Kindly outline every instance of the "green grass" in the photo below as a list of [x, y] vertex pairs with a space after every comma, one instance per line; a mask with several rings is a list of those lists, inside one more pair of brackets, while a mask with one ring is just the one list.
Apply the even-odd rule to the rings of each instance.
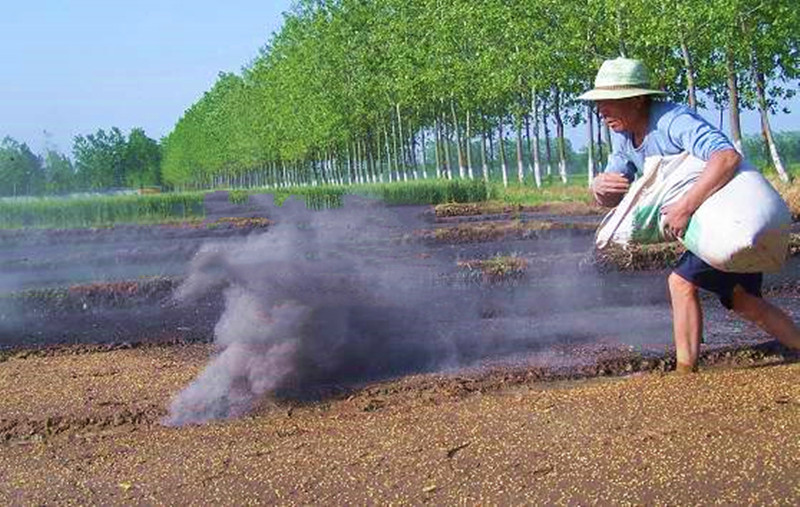
[[[344, 195], [351, 194], [364, 195], [377, 198], [391, 205], [414, 204], [431, 204], [484, 202], [489, 200], [506, 202], [510, 204], [533, 205], [549, 202], [590, 202], [591, 200], [583, 175], [569, 181], [566, 185], [555, 179], [551, 182], [546, 182], [541, 188], [514, 183], [505, 188], [498, 182], [491, 182], [487, 185], [481, 180], [427, 180], [346, 186], [338, 186], [300, 187], [284, 189], [274, 192], [278, 203], [291, 194], [305, 199], [309, 207], [316, 209], [341, 205], [341, 200]], [[274, 191], [265, 190], [269, 193]]]
[[245, 190], [231, 190], [228, 195], [229, 201], [233, 204], [246, 204], [249, 198], [249, 193]]
[[[577, 174], [573, 181], [564, 186], [556, 177], [538, 189], [529, 183], [522, 185], [513, 182], [507, 189], [494, 180], [487, 185], [481, 180], [426, 180], [345, 186], [335, 185], [296, 187], [273, 189], [231, 190], [228, 197], [231, 203], [246, 205], [251, 194], [274, 194], [275, 204], [280, 204], [291, 195], [303, 199], [308, 207], [315, 210], [340, 207], [346, 194], [355, 194], [378, 198], [389, 204], [428, 204], [461, 203], [495, 201], [515, 205], [535, 205], [550, 202], [589, 202], [590, 198], [583, 177]], [[125, 223], [142, 224], [165, 223], [204, 218], [203, 191], [146, 195], [84, 196], [77, 197], [21, 198], [0, 200], [0, 229], [33, 228], [71, 228], [102, 227]]]
[[[326, 185], [314, 187], [292, 187], [281, 189], [259, 189], [247, 191], [251, 193], [270, 193], [274, 195], [275, 203], [279, 205], [291, 195], [303, 199], [310, 209], [322, 209], [341, 206], [345, 195], [362, 195], [379, 199], [389, 204], [438, 204], [450, 202], [483, 202], [490, 196], [492, 185], [488, 191], [486, 185], [480, 180], [419, 180], [415, 181], [354, 185]], [[243, 199], [237, 196], [238, 202]]]
[[585, 183], [569, 183], [565, 185], [559, 182], [557, 183], [544, 184], [541, 188], [527, 186], [511, 185], [504, 190], [501, 185], [495, 185], [491, 193], [494, 200], [513, 205], [533, 206], [556, 202], [575, 202], [592, 203], [592, 198]]
[[203, 218], [204, 214], [203, 198], [205, 194], [197, 192], [174, 194], [97, 196], [34, 198], [0, 200], [0, 229], [33, 228], [66, 228], [101, 227], [125, 223], [147, 224], [169, 222]]
[[366, 185], [354, 188], [354, 193], [365, 194], [379, 198], [388, 204], [438, 204], [452, 202], [481, 202], [490, 197], [491, 184], [489, 190], [482, 180], [432, 180], [424, 180]]

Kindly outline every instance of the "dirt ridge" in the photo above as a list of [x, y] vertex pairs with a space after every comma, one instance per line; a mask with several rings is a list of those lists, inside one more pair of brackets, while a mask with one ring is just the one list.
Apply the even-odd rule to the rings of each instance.
[[102, 436], [111, 432], [125, 430], [132, 431], [141, 426], [149, 426], [158, 423], [166, 414], [165, 408], [157, 405], [147, 405], [142, 407], [131, 407], [125, 406], [116, 408], [109, 413], [90, 413], [84, 416], [52, 415], [41, 418], [0, 418], [0, 442], [7, 445], [22, 445], [28, 443], [41, 442], [60, 435], [83, 436]]
[[[263, 400], [257, 414], [278, 410], [290, 416], [295, 408], [315, 410], [333, 403], [345, 403], [349, 410], [360, 412], [376, 412], [391, 408], [397, 410], [415, 404], [436, 404], [462, 400], [477, 394], [484, 394], [522, 386], [546, 387], [558, 382], [620, 377], [636, 374], [671, 375], [675, 360], [669, 356], [622, 350], [611, 347], [600, 352], [601, 357], [595, 362], [561, 367], [515, 366], [468, 370], [452, 374], [417, 374], [360, 386], [346, 387], [336, 386], [321, 390], [305, 400], [276, 396]], [[0, 418], [0, 445], [24, 445], [61, 437], [101, 437], [157, 425], [167, 413], [165, 404], [157, 402], [143, 403], [136, 401], [104, 401], [80, 413], [57, 413], [39, 417], [22, 417]], [[734, 367], [792, 363], [800, 361], [800, 354], [789, 351], [774, 342], [765, 342], [751, 346], [724, 347], [703, 351], [700, 361], [701, 368]], [[31, 351], [31, 355], [17, 354], [13, 360], [24, 360], [42, 357], [111, 353], [129, 348], [121, 347], [80, 347], [75, 352], [66, 348]], [[152, 346], [151, 354], [158, 354], [162, 346]]]

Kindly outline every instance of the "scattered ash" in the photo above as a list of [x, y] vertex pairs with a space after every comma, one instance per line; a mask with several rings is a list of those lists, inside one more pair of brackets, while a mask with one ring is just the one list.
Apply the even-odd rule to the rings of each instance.
[[[173, 402], [164, 424], [181, 425], [234, 417], [249, 412], [262, 395], [308, 399], [335, 386], [352, 386], [408, 374], [453, 369], [503, 357], [535, 353], [561, 340], [591, 341], [597, 332], [615, 335], [621, 328], [616, 308], [582, 313], [573, 306], [603, 300], [606, 290], [595, 282], [576, 284], [574, 258], [552, 268], [561, 275], [556, 287], [543, 283], [492, 287], [440, 282], [459, 269], [455, 260], [428, 254], [429, 244], [407, 233], [424, 226], [419, 218], [372, 201], [350, 198], [341, 209], [314, 212], [292, 199], [268, 212], [275, 225], [263, 234], [254, 234], [241, 241], [206, 244], [192, 260], [186, 280], [176, 291], [175, 300], [187, 305], [209, 293], [222, 290], [226, 306], [214, 329], [215, 351], [207, 368]], [[635, 333], [633, 324], [621, 332]], [[663, 322], [651, 319], [659, 328]]]
[[175, 298], [187, 305], [210, 291], [223, 290], [226, 307], [215, 327], [215, 354], [204, 372], [173, 401], [166, 424], [177, 425], [238, 416], [250, 410], [256, 400], [266, 392], [301, 397], [320, 385], [382, 378], [413, 370], [426, 370], [447, 359], [449, 343], [436, 333], [433, 315], [450, 315], [457, 306], [455, 300], [437, 300], [434, 292], [421, 289], [429, 272], [426, 264], [414, 266], [412, 248], [402, 243], [402, 219], [373, 202], [353, 199], [344, 208], [317, 213], [306, 209], [304, 204], [291, 199], [271, 211], [276, 223], [266, 234], [252, 235], [242, 242], [205, 245], [192, 261], [187, 279], [176, 291]]

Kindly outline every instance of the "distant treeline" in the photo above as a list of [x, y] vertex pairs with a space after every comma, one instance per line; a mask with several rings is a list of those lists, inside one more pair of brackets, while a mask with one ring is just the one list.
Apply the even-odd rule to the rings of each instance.
[[142, 129], [134, 128], [126, 138], [118, 128], [114, 127], [107, 131], [100, 129], [94, 134], [75, 137], [71, 158], [53, 149], [48, 149], [42, 154], [35, 154], [26, 144], [6, 136], [0, 143], [0, 196], [21, 196], [52, 195], [91, 191], [161, 185], [161, 147], [157, 141], [148, 137]]
[[[0, 197], [58, 195], [114, 189], [150, 187], [165, 187], [161, 173], [160, 147], [156, 140], [147, 138], [141, 129], [133, 129], [126, 140], [117, 128], [113, 128], [107, 133], [101, 130], [94, 135], [76, 137], [74, 155], [75, 161], [51, 148], [41, 155], [33, 153], [27, 145], [8, 137], [0, 141]], [[787, 163], [800, 167], [800, 131], [776, 132], [774, 138], [777, 148]], [[743, 138], [743, 145], [750, 161], [762, 168], [770, 167], [772, 163], [770, 153], [761, 135], [748, 135]], [[572, 174], [586, 167], [589, 154], [586, 147], [574, 152], [569, 140], [565, 140], [567, 164]], [[238, 180], [234, 177], [219, 184], [231, 188], [243, 188], [268, 185], [276, 182], [259, 181], [255, 178]], [[543, 162], [543, 178], [557, 177], [555, 167], [548, 163], [547, 151], [540, 145], [540, 157]], [[496, 145], [487, 150], [490, 160], [499, 159]], [[479, 156], [480, 146], [472, 141], [470, 148], [475, 159]], [[425, 171], [433, 176], [435, 168], [430, 161]], [[528, 140], [523, 140], [523, 151], [529, 152]], [[531, 184], [531, 174], [525, 173], [526, 183]], [[449, 151], [456, 151], [455, 145], [451, 141]], [[435, 148], [428, 146], [429, 151]]]
[[[766, 142], [773, 143], [768, 119], [795, 90], [800, 72], [800, 15], [796, 0], [446, 0], [300, 0], [285, 17], [285, 23], [241, 74], [221, 74], [216, 84], [189, 108], [164, 141], [163, 179], [172, 185], [201, 188], [220, 184], [262, 182], [288, 184], [342, 183], [419, 178], [429, 174], [443, 178], [495, 177], [504, 181], [540, 180], [547, 155], [563, 179], [569, 166], [564, 124], [584, 124], [590, 142], [584, 170], [592, 174], [605, 156], [599, 143], [607, 139], [595, 110], [574, 98], [589, 87], [602, 60], [622, 54], [646, 60], [656, 82], [674, 100], [711, 109], [730, 109], [730, 137], [741, 147], [738, 112], [742, 109], [760, 110]], [[780, 159], [771, 157], [771, 164], [782, 170]]]

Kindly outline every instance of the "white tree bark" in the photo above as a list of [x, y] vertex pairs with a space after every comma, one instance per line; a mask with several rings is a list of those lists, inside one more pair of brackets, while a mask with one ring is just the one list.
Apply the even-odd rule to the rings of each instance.
[[591, 187], [595, 174], [594, 145], [594, 130], [593, 126], [594, 112], [591, 104], [587, 104], [587, 125], [588, 129], [587, 154], [587, 168], [588, 186]]
[[762, 132], [768, 147], [773, 164], [781, 180], [788, 183], [791, 179], [786, 171], [776, 146], [769, 122], [768, 113], [769, 115], [765, 92], [766, 84], [764, 75], [758, 70], [756, 58], [754, 53], [752, 60], [752, 70], [756, 88], [758, 107], [761, 119]]
[[538, 189], [542, 184], [540, 159], [539, 154], [539, 116], [536, 89], [532, 87], [532, 103], [531, 105], [533, 129], [533, 143], [530, 147], [531, 151], [531, 158], [533, 166], [534, 181]]
[[501, 166], [502, 181], [504, 188], [508, 188], [508, 173], [506, 161], [504, 140], [504, 136], [503, 123], [501, 118], [498, 129], [499, 129], [498, 149], [500, 158]]
[[473, 181], [474, 177], [471, 152], [472, 152], [471, 141], [471, 125], [470, 120], [471, 118], [469, 110], [466, 113], [466, 132], [465, 139], [466, 159], [468, 178]]

